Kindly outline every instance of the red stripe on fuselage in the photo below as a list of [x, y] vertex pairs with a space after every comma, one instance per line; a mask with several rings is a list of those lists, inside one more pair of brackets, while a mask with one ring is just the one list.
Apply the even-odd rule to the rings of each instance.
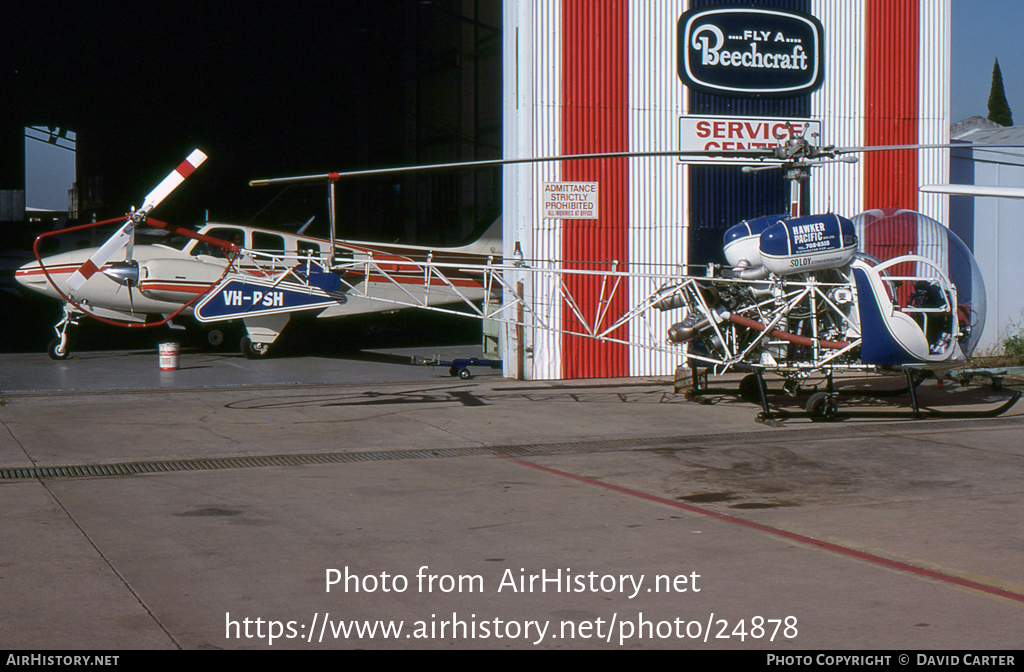
[[[68, 264], [70, 265], [52, 266], [47, 266], [46, 271], [51, 275], [74, 273], [80, 266], [80, 264]], [[30, 269], [20, 269], [15, 272], [16, 277], [41, 275], [45, 275], [43, 269], [38, 267]]]

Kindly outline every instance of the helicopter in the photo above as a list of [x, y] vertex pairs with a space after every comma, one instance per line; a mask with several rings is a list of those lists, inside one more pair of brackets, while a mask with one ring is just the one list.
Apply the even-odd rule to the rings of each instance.
[[[489, 297], [499, 288], [503, 302], [467, 305], [469, 314], [506, 323], [515, 330], [534, 329], [669, 352], [688, 362], [697, 382], [699, 370], [719, 375], [732, 371], [748, 373], [739, 384], [741, 397], [761, 404], [758, 420], [768, 421], [786, 414], [770, 407], [765, 374], [782, 376], [785, 390], [796, 395], [811, 375], [823, 376], [825, 389], [812, 388], [803, 408], [814, 422], [840, 418], [836, 373], [881, 373], [905, 377], [912, 418], [926, 415], [915, 390], [925, 378], [939, 378], [967, 362], [978, 343], [985, 320], [985, 283], [970, 250], [947, 226], [912, 210], [871, 210], [849, 219], [833, 214], [801, 215], [801, 191], [813, 167], [828, 163], [854, 163], [859, 152], [950, 147], [946, 145], [910, 145], [846, 148], [817, 145], [801, 133], [790, 132], [773, 147], [734, 151], [676, 152], [631, 152], [499, 160], [360, 171], [252, 181], [254, 185], [348, 179], [376, 175], [548, 161], [666, 155], [742, 158], [754, 161], [744, 172], [781, 168], [790, 184], [790, 212], [747, 220], [725, 231], [723, 250], [727, 263], [665, 274], [635, 270], [581, 270], [555, 260], [523, 259], [518, 244], [512, 257], [474, 268], [459, 266], [460, 272], [479, 275]], [[573, 275], [597, 276], [600, 293], [593, 313], [585, 314], [574, 291]], [[627, 286], [648, 286], [647, 295], [634, 295], [633, 305], [618, 314], [611, 310], [612, 298]], [[659, 338], [650, 332], [653, 311], [677, 311], [681, 318]], [[537, 301], [524, 287], [549, 286], [565, 307], [561, 312]], [[1009, 409], [1021, 396], [1016, 393], [994, 410], [947, 412], [942, 415], [997, 415]], [[445, 265], [427, 261], [410, 270], [426, 277], [444, 277]]]
[[[242, 246], [234, 250], [243, 263], [229, 264], [189, 305], [200, 322], [213, 323], [248, 315], [284, 316], [301, 310], [337, 310], [347, 302], [376, 303], [386, 309], [413, 307], [495, 320], [518, 332], [529, 329], [631, 345], [672, 354], [704, 374], [747, 373], [739, 385], [742, 398], [761, 403], [758, 419], [766, 422], [785, 414], [770, 407], [765, 374], [782, 376], [786, 391], [797, 392], [811, 374], [824, 376], [826, 389], [812, 391], [804, 407], [812, 421], [830, 421], [840, 418], [834, 375], [846, 372], [904, 375], [913, 418], [925, 415], [915, 393], [918, 383], [962, 365], [972, 353], [984, 323], [985, 286], [971, 252], [949, 229], [922, 214], [909, 211], [869, 211], [849, 220], [836, 214], [802, 215], [799, 210], [801, 188], [813, 167], [827, 163], [854, 163], [856, 152], [949, 147], [941, 144], [856, 148], [821, 146], [791, 131], [773, 147], [739, 150], [631, 152], [488, 160], [253, 180], [251, 186], [320, 182], [328, 185], [329, 212], [334, 213], [334, 185], [340, 179], [529, 163], [646, 156], [715, 157], [750, 160], [743, 172], [781, 168], [790, 183], [790, 212], [743, 221], [727, 230], [722, 244], [727, 263], [669, 273], [629, 269], [588, 270], [568, 267], [557, 259], [525, 259], [517, 244], [511, 256], [494, 246], [475, 260], [448, 256], [425, 248], [415, 255], [354, 254], [335, 238], [333, 221], [325, 255], [261, 251]], [[596, 309], [586, 313], [574, 291], [573, 276], [587, 275], [601, 287]], [[631, 285], [644, 288], [625, 311], [613, 311], [611, 298]], [[661, 335], [650, 328], [653, 312], [679, 314], [679, 321]], [[565, 311], [537, 301], [528, 287], [549, 286]], [[1004, 413], [1021, 395], [1016, 393], [997, 409], [980, 414]], [[141, 219], [133, 212], [126, 226]]]

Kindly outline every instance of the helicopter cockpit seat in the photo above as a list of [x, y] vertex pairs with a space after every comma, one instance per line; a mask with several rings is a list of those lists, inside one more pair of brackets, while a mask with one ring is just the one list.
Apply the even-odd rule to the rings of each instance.
[[906, 308], [902, 309], [895, 304], [883, 278], [886, 269], [907, 261], [931, 265], [930, 260], [911, 255], [873, 266], [859, 259], [852, 266], [857, 288], [862, 337], [861, 358], [864, 363], [886, 366], [918, 363], [963, 358], [962, 353], [952, 351], [958, 346], [952, 335], [956, 332], [955, 291], [952, 287], [944, 287], [937, 279], [920, 277], [914, 278], [916, 293]]
[[929, 343], [920, 325], [909, 315], [897, 310], [879, 273], [861, 260], [856, 260], [852, 266], [857, 288], [862, 338], [861, 358], [864, 363], [887, 366], [926, 361], [930, 353]]

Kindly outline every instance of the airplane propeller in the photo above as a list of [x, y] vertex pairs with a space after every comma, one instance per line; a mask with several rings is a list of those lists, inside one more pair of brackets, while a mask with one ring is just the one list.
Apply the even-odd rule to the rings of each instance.
[[186, 159], [146, 196], [141, 208], [130, 213], [124, 225], [110, 238], [84, 263], [73, 273], [66, 283], [73, 290], [77, 290], [120, 250], [132, 241], [135, 227], [146, 219], [150, 211], [158, 205], [200, 165], [206, 160], [207, 156], [197, 148]]
[[124, 286], [128, 288], [128, 295], [131, 313], [134, 315], [134, 311], [133, 288], [138, 286], [139, 274], [139, 263], [131, 258], [131, 246], [129, 250], [126, 260], [112, 263], [101, 271], [104, 275]]

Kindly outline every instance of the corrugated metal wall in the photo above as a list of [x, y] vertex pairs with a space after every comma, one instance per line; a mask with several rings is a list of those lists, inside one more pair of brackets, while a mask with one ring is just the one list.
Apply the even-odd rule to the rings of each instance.
[[[562, 0], [562, 153], [569, 154], [629, 151], [628, 87], [629, 70], [628, 51], [629, 0]], [[568, 181], [596, 182], [600, 184], [599, 219], [564, 220], [562, 234], [562, 252], [566, 268], [590, 270], [628, 270], [629, 186], [627, 158], [565, 162], [562, 167], [563, 180]], [[568, 378], [629, 376], [628, 346], [570, 336], [563, 336], [562, 374]], [[599, 276], [587, 275], [566, 275], [567, 290], [575, 297], [584, 315], [590, 315], [603, 300], [610, 315], [619, 315], [628, 309], [629, 295], [624, 291], [609, 296], [601, 292], [606, 285]], [[576, 328], [578, 321], [563, 305], [563, 319], [569, 328]], [[628, 341], [628, 330], [624, 326], [610, 336]]]
[[[923, 2], [920, 9], [919, 66], [918, 141], [924, 144], [949, 143], [950, 113], [950, 58], [951, 12], [949, 0], [933, 2]], [[949, 151], [933, 149], [918, 151], [918, 185], [947, 182], [949, 174]], [[917, 210], [947, 225], [949, 221], [948, 197], [918, 192]]]
[[[919, 77], [918, 72], [920, 35], [919, 30], [919, 0], [869, 0], [866, 5], [866, 97], [865, 141], [868, 145], [914, 144], [918, 142]], [[870, 152], [864, 156], [866, 180], [865, 208], [882, 208], [893, 207], [917, 209], [917, 174], [918, 156], [916, 151]]]
[[[901, 142], [943, 142], [948, 136], [949, 0], [577, 0], [511, 0], [505, 4], [506, 158], [590, 151], [667, 149], [678, 147], [678, 118], [686, 113], [761, 116], [809, 116], [822, 121], [822, 143], [844, 146]], [[542, 164], [505, 169], [505, 247], [510, 253], [519, 242], [526, 258], [564, 260], [574, 267], [592, 269], [617, 260], [619, 268], [668, 270], [683, 262], [684, 240], [688, 240], [691, 264], [720, 259], [722, 230], [746, 217], [787, 210], [788, 191], [779, 170], [744, 176], [736, 167], [685, 166], [674, 159], [633, 159], [586, 163]], [[690, 5], [763, 5], [813, 13], [825, 27], [825, 74], [823, 87], [809, 96], [770, 100], [728, 98], [687, 91], [676, 74], [675, 22]], [[853, 215], [868, 207], [910, 207], [944, 221], [944, 198], [917, 194], [919, 180], [944, 181], [943, 151], [873, 153], [857, 165], [841, 164], [817, 168], [805, 193], [805, 210]], [[539, 330], [523, 333], [526, 378], [550, 378], [668, 374], [678, 362], [671, 357], [621, 345], [600, 345]], [[561, 180], [600, 181], [601, 220], [542, 220], [538, 200], [542, 183]], [[534, 310], [553, 326], [569, 313], [553, 283], [528, 288]], [[661, 341], [673, 315], [658, 315], [630, 339]], [[637, 279], [615, 298], [614, 311], [624, 309], [653, 288]], [[516, 339], [510, 334], [505, 355], [507, 375], [516, 375]], [[598, 302], [598, 288], [579, 281], [572, 289]], [[583, 305], [584, 312], [595, 313], [596, 305]]]
[[[822, 22], [825, 33], [825, 48], [826, 70], [822, 87], [812, 94], [812, 114], [822, 122], [821, 143], [839, 146], [860, 146], [864, 144], [864, 120], [865, 116], [864, 77], [865, 62], [863, 44], [865, 37], [865, 0], [815, 0], [812, 4], [812, 13]], [[817, 212], [832, 212], [849, 216], [863, 211], [864, 161], [854, 164], [829, 164], [815, 169], [810, 185], [812, 207]]]
[[[504, 154], [506, 158], [556, 155], [561, 151], [562, 59], [562, 3], [543, 0], [529, 0], [504, 4]], [[542, 183], [561, 181], [561, 163], [508, 165], [504, 170], [503, 247], [508, 256], [519, 246], [526, 259], [562, 260], [562, 221], [541, 218], [539, 196]], [[563, 379], [561, 337], [554, 331], [539, 329], [517, 330], [509, 327], [505, 335], [503, 358], [505, 374], [514, 377], [521, 373], [528, 379]], [[511, 274], [505, 279], [514, 285], [521, 281], [531, 309], [545, 325], [560, 325], [562, 307], [557, 288], [548, 280], [534, 286], [535, 276]], [[521, 352], [525, 354], [524, 361], [518, 359]]]
[[[664, 2], [630, 2], [629, 61], [630, 73], [629, 116], [630, 147], [635, 150], [657, 150], [677, 146], [679, 118], [686, 103], [684, 90], [676, 73], [676, 24], [680, 15], [687, 9], [686, 0]], [[655, 273], [671, 273], [685, 262], [686, 210], [686, 165], [675, 158], [630, 159], [629, 263], [632, 270]], [[674, 369], [679, 359], [666, 354], [635, 347], [630, 349], [630, 376], [657, 375]], [[634, 342], [663, 343], [669, 327], [680, 319], [672, 312], [649, 311], [646, 322], [636, 325], [630, 338]], [[659, 282], [637, 278], [630, 281], [629, 294], [635, 300], [656, 290]]]

